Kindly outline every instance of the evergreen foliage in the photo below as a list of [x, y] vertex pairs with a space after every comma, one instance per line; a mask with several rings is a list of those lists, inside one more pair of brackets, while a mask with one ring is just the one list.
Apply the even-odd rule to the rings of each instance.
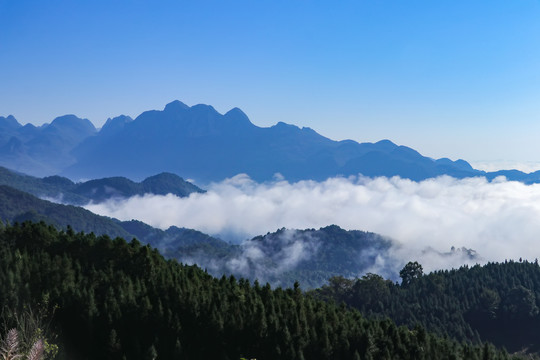
[[97, 234], [108, 234], [111, 236], [119, 236], [130, 238], [130, 234], [122, 228], [120, 224], [116, 223], [107, 217], [97, 215], [85, 209], [76, 206], [57, 204], [45, 200], [39, 199], [32, 195], [4, 185], [0, 185], [0, 219], [7, 222], [42, 221], [54, 225], [59, 228], [67, 229], [68, 225], [77, 231], [94, 232]]
[[[255, 358], [259, 360], [278, 359], [510, 359], [509, 355], [488, 345], [465, 345], [428, 333], [420, 325], [413, 328], [397, 327], [390, 319], [368, 320], [357, 311], [315, 299], [302, 293], [297, 282], [293, 288], [283, 289], [231, 277], [214, 278], [196, 266], [187, 266], [161, 256], [157, 251], [134, 240], [129, 243], [122, 239], [59, 230], [45, 223], [24, 223], [0, 228], [0, 304], [14, 310], [35, 305], [36, 299], [48, 298], [51, 304], [57, 304], [53, 324], [59, 336], [59, 359], [224, 359]], [[2, 328], [3, 335], [10, 329]]]
[[352, 280], [341, 277], [333, 277], [327, 285], [313, 292], [316, 297], [337, 302], [343, 302], [369, 316], [378, 318], [389, 317], [398, 324], [410, 327], [420, 324], [430, 331], [462, 341], [467, 341], [477, 344], [487, 341], [512, 352], [540, 353], [540, 345], [537, 335], [540, 331], [540, 267], [537, 261], [533, 263], [525, 261], [506, 261], [502, 263], [489, 263], [485, 265], [465, 266], [458, 269], [437, 271], [423, 276], [419, 263], [408, 263], [401, 273], [403, 281], [400, 285], [371, 274]]
[[338, 275], [350, 277], [363, 272], [374, 265], [378, 255], [386, 253], [393, 243], [388, 239], [373, 233], [354, 230], [348, 231], [333, 224], [324, 228], [300, 230], [284, 228], [244, 241], [239, 245], [228, 244], [193, 230], [183, 229], [181, 233], [177, 230], [173, 232], [173, 228], [167, 229], [166, 234], [174, 235], [183, 241], [168, 242], [165, 237], [149, 243], [159, 248], [166, 257], [192, 262], [207, 269], [210, 274], [217, 276], [224, 274], [247, 278], [252, 281], [257, 280], [270, 283], [274, 286], [293, 286], [295, 281], [300, 281], [303, 289], [315, 288], [324, 284], [330, 277]]

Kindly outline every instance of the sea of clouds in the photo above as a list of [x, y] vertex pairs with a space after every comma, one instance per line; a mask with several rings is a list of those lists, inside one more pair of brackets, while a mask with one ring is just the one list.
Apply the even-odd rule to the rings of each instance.
[[[304, 181], [292, 183], [282, 180], [258, 184], [245, 175], [239, 176], [209, 185], [205, 194], [192, 194], [188, 197], [146, 195], [84, 206], [90, 211], [124, 220], [137, 219], [164, 230], [172, 225], [196, 229], [238, 244], [249, 238], [284, 227], [292, 229], [318, 228], [333, 224], [349, 230], [355, 229], [378, 233], [396, 240], [398, 245], [393, 246], [391, 260], [398, 259], [402, 262], [418, 259], [426, 270], [454, 267], [473, 262], [499, 261], [522, 258], [532, 260], [540, 256], [540, 184], [528, 185], [499, 178], [489, 182], [483, 178], [457, 179], [445, 176], [418, 182], [396, 177], [391, 178], [337, 177], [322, 182]], [[479, 258], [471, 260], [465, 252], [455, 252], [453, 256], [441, 256], [453, 247], [477, 250]], [[388, 266], [381, 257], [380, 269]]]

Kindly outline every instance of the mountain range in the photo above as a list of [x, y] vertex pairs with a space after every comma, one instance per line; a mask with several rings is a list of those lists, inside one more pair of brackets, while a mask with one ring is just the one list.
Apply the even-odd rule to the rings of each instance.
[[42, 178], [23, 174], [0, 166], [0, 185], [6, 185], [33, 195], [40, 198], [52, 199], [73, 205], [84, 205], [91, 202], [96, 203], [112, 199], [127, 198], [138, 195], [150, 194], [159, 195], [173, 194], [179, 197], [185, 197], [192, 193], [201, 193], [205, 191], [178, 176], [170, 173], [161, 173], [147, 178], [140, 182], [135, 182], [124, 177], [116, 177], [97, 179], [76, 183], [65, 177], [55, 175]]
[[0, 164], [11, 169], [25, 173], [40, 176], [54, 175], [75, 162], [76, 160], [71, 153], [72, 149], [85, 139], [99, 133], [88, 119], [81, 119], [73, 115], [65, 115], [55, 119], [50, 123], [37, 127], [29, 123], [23, 126], [12, 116], [0, 117]]
[[358, 143], [351, 140], [335, 141], [321, 135], [309, 128], [302, 128], [281, 122], [267, 128], [255, 126], [240, 109], [235, 108], [224, 114], [218, 113], [212, 106], [202, 105], [188, 106], [179, 101], [172, 101], [161, 111], [154, 110], [144, 112], [134, 119], [124, 115], [109, 119], [99, 131], [89, 121], [72, 115], [61, 116], [48, 124], [37, 127], [30, 124], [23, 126], [12, 116], [0, 117], [0, 165], [35, 176], [61, 175], [74, 180], [121, 176], [141, 180], [152, 175], [164, 172], [178, 174], [203, 184], [244, 173], [257, 181], [269, 181], [279, 174], [289, 181], [308, 180], [322, 180], [336, 176], [364, 175], [369, 177], [386, 176], [399, 176], [417, 181], [446, 174], [457, 178], [485, 176], [490, 180], [504, 174], [508, 179], [532, 183], [540, 182], [540, 172], [526, 174], [516, 170], [488, 172], [477, 170], [464, 160], [434, 159], [422, 155], [409, 147], [397, 145], [388, 140], [371, 143]]

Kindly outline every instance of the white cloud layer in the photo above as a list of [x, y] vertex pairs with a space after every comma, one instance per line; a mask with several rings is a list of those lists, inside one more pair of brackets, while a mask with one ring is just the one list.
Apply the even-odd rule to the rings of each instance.
[[236, 242], [283, 227], [300, 229], [321, 227], [335, 224], [347, 229], [365, 230], [391, 237], [402, 244], [393, 248], [394, 256], [403, 261], [419, 260], [426, 270], [462, 265], [467, 256], [451, 256], [452, 262], [443, 264], [441, 258], [434, 252], [448, 252], [452, 246], [472, 248], [486, 261], [499, 261], [522, 258], [533, 260], [540, 255], [540, 185], [528, 185], [499, 178], [490, 183], [483, 178], [456, 179], [444, 176], [419, 182], [398, 178], [333, 178], [323, 182], [305, 181], [290, 183], [283, 181], [258, 184], [242, 174], [231, 179], [211, 185], [206, 194], [193, 194], [187, 198], [179, 198], [173, 195], [161, 196], [150, 195], [87, 205], [86, 208], [96, 213], [124, 220], [138, 219], [156, 227], [165, 228], [173, 225], [195, 229]]

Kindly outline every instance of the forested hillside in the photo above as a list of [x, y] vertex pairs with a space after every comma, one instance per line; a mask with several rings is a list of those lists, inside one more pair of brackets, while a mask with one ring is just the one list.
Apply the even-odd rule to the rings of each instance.
[[43, 221], [54, 226], [58, 229], [66, 230], [69, 226], [75, 231], [93, 232], [97, 235], [107, 234], [112, 237], [122, 237], [127, 239], [136, 238], [144, 243], [148, 243], [165, 251], [170, 248], [174, 249], [177, 254], [183, 249], [194, 251], [200, 251], [207, 250], [209, 258], [213, 256], [215, 252], [221, 249], [228, 249], [232, 246], [221, 240], [214, 238], [195, 230], [175, 227], [163, 230], [152, 227], [139, 221], [123, 221], [95, 214], [83, 208], [77, 206], [57, 204], [37, 198], [32, 195], [7, 186], [0, 185], [0, 220], [9, 223], [22, 222], [27, 220], [36, 222]]
[[412, 326], [418, 323], [441, 335], [447, 335], [455, 339], [471, 341], [478, 344], [484, 341], [492, 342], [499, 346], [503, 346], [511, 352], [524, 351], [531, 353], [540, 353], [540, 347], [537, 336], [540, 331], [540, 267], [538, 262], [516, 261], [509, 261], [502, 263], [490, 263], [484, 266], [464, 266], [459, 269], [438, 271], [423, 276], [421, 265], [415, 262], [407, 264], [401, 272], [402, 284], [394, 283], [374, 274], [369, 274], [359, 279], [351, 280], [340, 277], [331, 278], [329, 284], [313, 292], [320, 298], [346, 303], [367, 315], [379, 317], [388, 317], [400, 324]]
[[[351, 310], [305, 296], [297, 286], [285, 290], [230, 277], [214, 278], [195, 266], [186, 266], [164, 258], [156, 251], [135, 241], [129, 243], [119, 238], [112, 240], [106, 236], [87, 235], [70, 231], [58, 232], [52, 225], [26, 223], [0, 228], [0, 304], [11, 313], [35, 306], [39, 302], [57, 306], [52, 319], [52, 330], [59, 336], [50, 338], [59, 345], [58, 359], [234, 359], [247, 358], [270, 359], [506, 359], [511, 357], [487, 344], [481, 346], [461, 345], [453, 341], [432, 335], [419, 326], [413, 328], [397, 327], [389, 320], [368, 320], [357, 311]], [[13, 318], [8, 316], [0, 325], [3, 334], [13, 324]]]
[[117, 223], [106, 217], [97, 215], [87, 210], [77, 206], [57, 204], [44, 200], [39, 199], [32, 195], [4, 185], [0, 185], [0, 220], [11, 223], [16, 222], [22, 222], [26, 220], [37, 221], [41, 220], [54, 225], [59, 228], [66, 229], [68, 225], [78, 231], [93, 232], [97, 234], [107, 234], [114, 237], [119, 236], [130, 238], [132, 236]]
[[391, 240], [377, 234], [356, 230], [348, 231], [334, 225], [322, 228], [301, 230], [284, 228], [244, 241], [239, 245], [220, 246], [216, 241], [210, 242], [197, 241], [190, 246], [179, 246], [173, 242], [159, 247], [165, 256], [175, 258], [185, 262], [192, 262], [207, 269], [212, 275], [231, 274], [265, 282], [269, 282], [273, 285], [292, 286], [298, 280], [304, 289], [319, 287], [325, 283], [330, 277], [338, 275], [352, 277], [364, 273], [374, 266], [378, 256], [387, 256], [389, 249], [393, 244]]

